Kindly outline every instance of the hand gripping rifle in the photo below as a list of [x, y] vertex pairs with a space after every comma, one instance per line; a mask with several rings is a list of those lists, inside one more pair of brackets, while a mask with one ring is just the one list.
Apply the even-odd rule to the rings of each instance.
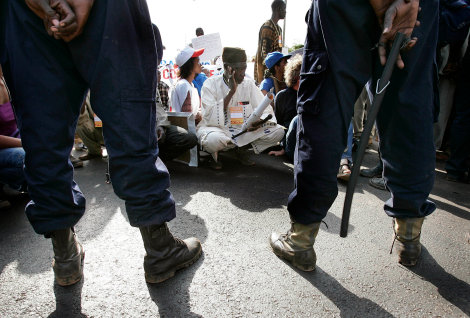
[[369, 112], [367, 121], [361, 135], [359, 147], [357, 151], [353, 169], [347, 187], [343, 210], [341, 225], [340, 236], [345, 237], [347, 236], [352, 199], [359, 174], [361, 165], [371, 132], [384, 97], [385, 92], [390, 83], [390, 79], [401, 47], [405, 39], [405, 34], [398, 32], [395, 38], [381, 77], [377, 82], [375, 95]]

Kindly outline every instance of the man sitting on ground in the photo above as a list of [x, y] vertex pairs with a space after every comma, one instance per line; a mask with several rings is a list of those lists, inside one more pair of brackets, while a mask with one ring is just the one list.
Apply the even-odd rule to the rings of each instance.
[[162, 106], [165, 111], [169, 111], [169, 86], [164, 82], [160, 79], [162, 78], [160, 69], [157, 72], [157, 79], [158, 83], [157, 85], [158, 93]]
[[300, 80], [300, 71], [302, 63], [302, 55], [297, 55], [289, 60], [286, 67], [284, 75], [286, 83], [288, 87], [277, 94], [275, 100], [275, 113], [278, 123], [289, 129], [288, 130], [281, 144], [283, 148], [277, 151], [270, 151], [268, 155], [280, 156], [285, 154], [291, 162], [293, 160], [296, 141], [297, 121], [297, 92]]
[[3, 192], [4, 185], [10, 189], [16, 191], [26, 191], [26, 182], [23, 169], [25, 154], [21, 141], [19, 131], [17, 127], [16, 120], [10, 100], [6, 84], [3, 78], [2, 69], [0, 65], [0, 192]]
[[158, 89], [156, 96], [157, 102], [156, 101], [157, 120], [157, 136], [159, 151], [159, 157], [164, 161], [168, 161], [176, 158], [181, 155], [186, 151], [196, 146], [197, 144], [197, 138], [195, 134], [189, 132], [184, 128], [172, 125], [168, 120], [168, 116], [164, 108], [163, 102]]
[[262, 117], [266, 117], [270, 113], [273, 117], [271, 121], [261, 126], [258, 121], [243, 137], [247, 145], [241, 149], [241, 144], [232, 138], [234, 129], [240, 129], [263, 99], [263, 95], [252, 79], [245, 78], [246, 64], [246, 55], [244, 49], [227, 47], [223, 51], [222, 58], [224, 65], [224, 75], [214, 76], [206, 80], [202, 89], [202, 120], [197, 131], [198, 139], [203, 149], [211, 154], [215, 161], [213, 169], [222, 169], [221, 163], [218, 159], [218, 152], [236, 148], [238, 160], [245, 165], [254, 165], [254, 162], [249, 159], [245, 147], [251, 145], [256, 155], [270, 147], [277, 145], [284, 135], [282, 126], [277, 125], [272, 107], [270, 105], [266, 108]]

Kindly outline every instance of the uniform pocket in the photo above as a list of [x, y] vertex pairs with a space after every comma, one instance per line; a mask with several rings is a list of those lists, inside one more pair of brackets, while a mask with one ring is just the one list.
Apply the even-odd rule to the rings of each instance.
[[137, 152], [146, 150], [150, 147], [154, 147], [156, 143], [156, 106], [152, 91], [143, 89], [123, 89], [121, 93], [121, 105], [119, 122], [114, 124], [120, 125], [121, 139], [125, 145], [125, 146]]
[[328, 61], [328, 57], [326, 52], [313, 50], [305, 50], [300, 76], [300, 84], [298, 92], [298, 102], [297, 100], [298, 113], [302, 113], [304, 112], [315, 115], [319, 113], [320, 109], [319, 104], [319, 97], [322, 85], [324, 81], [329, 62]]

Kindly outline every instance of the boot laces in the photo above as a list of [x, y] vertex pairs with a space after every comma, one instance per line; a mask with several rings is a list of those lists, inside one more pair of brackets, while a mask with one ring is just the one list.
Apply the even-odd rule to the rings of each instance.
[[174, 237], [175, 245], [182, 246], [186, 246], [185, 242], [181, 239]]
[[[394, 238], [391, 246], [390, 253], [388, 254], [392, 254], [394, 245], [396, 240], [398, 239], [399, 241], [398, 236], [395, 229], [395, 220], [392, 220], [392, 223], [393, 227], [392, 225], [394, 232]], [[413, 241], [418, 238], [420, 237], [421, 231], [416, 237], [411, 239], [411, 241]]]
[[392, 254], [394, 245], [396, 240], [397, 240], [397, 236], [396, 233], [395, 233], [393, 241], [391, 246], [390, 253], [388, 254]]

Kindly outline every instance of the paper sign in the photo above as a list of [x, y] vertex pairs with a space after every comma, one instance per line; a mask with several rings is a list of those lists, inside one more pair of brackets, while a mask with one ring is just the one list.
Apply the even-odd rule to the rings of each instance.
[[[232, 142], [239, 147], [241, 147], [251, 143], [256, 140], [257, 140], [262, 137], [267, 135], [272, 132], [271, 128], [273, 129], [279, 126], [275, 123], [269, 121], [265, 123], [260, 127], [260, 128], [254, 131], [248, 132], [239, 136], [234, 139], [232, 139]], [[241, 128], [232, 127], [231, 126], [230, 131], [233, 135], [235, 135], [241, 132]]]
[[231, 109], [230, 110], [231, 124], [234, 125], [242, 125], [244, 121], [243, 111], [243, 107], [241, 106], [233, 106], [229, 108]]
[[100, 118], [95, 114], [94, 115], [94, 123], [95, 127], [102, 127], [102, 122]]
[[213, 33], [194, 38], [192, 39], [192, 43], [194, 50], [204, 48], [204, 53], [200, 57], [200, 62], [209, 62], [217, 57], [222, 55], [222, 45], [220, 35], [219, 33]]

